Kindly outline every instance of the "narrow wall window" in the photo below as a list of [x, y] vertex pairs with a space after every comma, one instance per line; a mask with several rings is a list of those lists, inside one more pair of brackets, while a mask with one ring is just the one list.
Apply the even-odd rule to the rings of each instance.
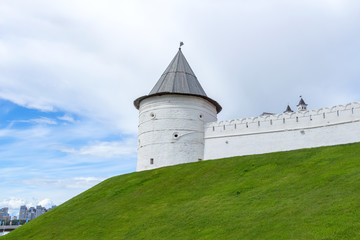
[[258, 126], [260, 126], [260, 121], [258, 121]]
[[285, 123], [285, 118], [283, 118], [283, 123]]
[[154, 164], [154, 159], [152, 158], [150, 158], [150, 163], [151, 165]]
[[311, 121], [312, 119], [312, 115], [311, 114], [309, 118], [310, 118]]
[[213, 131], [215, 131], [215, 127], [213, 125]]
[[299, 120], [298, 116], [297, 118], [296, 116], [296, 122], [300, 121]]
[[337, 110], [337, 116], [339, 116], [339, 110]]
[[325, 113], [323, 113], [323, 117], [325, 120]]
[[272, 118], [270, 121], [270, 125], [274, 124], [273, 123]]
[[248, 128], [248, 122], [246, 122], [246, 128]]
[[354, 114], [354, 108], [352, 108], [352, 114]]
[[234, 126], [234, 129], [238, 128], [237, 127], [236, 123]]
[[225, 130], [225, 125], [223, 125], [223, 130]]

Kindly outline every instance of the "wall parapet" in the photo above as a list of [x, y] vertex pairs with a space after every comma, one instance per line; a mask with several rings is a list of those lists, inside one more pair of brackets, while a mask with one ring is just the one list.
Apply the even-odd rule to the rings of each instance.
[[270, 132], [298, 130], [322, 127], [348, 123], [358, 121], [360, 121], [360, 102], [355, 102], [347, 104], [306, 111], [301, 111], [295, 112], [261, 116], [257, 117], [246, 118], [230, 120], [216, 122], [212, 122], [205, 124], [205, 139], [231, 136], [256, 134]]

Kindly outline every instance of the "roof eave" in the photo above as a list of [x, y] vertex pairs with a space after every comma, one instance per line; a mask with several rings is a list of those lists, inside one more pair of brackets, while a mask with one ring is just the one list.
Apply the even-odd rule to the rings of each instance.
[[220, 113], [222, 109], [221, 105], [219, 103], [212, 99], [206, 96], [193, 94], [183, 93], [165, 92], [161, 92], [159, 93], [147, 95], [137, 98], [134, 102], [134, 104], [135, 108], [139, 110], [140, 104], [141, 101], [147, 98], [154, 97], [154, 96], [171, 95], [178, 95], [193, 96], [202, 98], [208, 101], [216, 107], [217, 114], [218, 113]]

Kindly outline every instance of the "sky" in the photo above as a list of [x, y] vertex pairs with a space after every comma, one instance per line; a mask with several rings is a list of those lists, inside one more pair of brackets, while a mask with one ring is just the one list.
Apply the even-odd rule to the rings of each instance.
[[257, 116], [263, 112], [282, 113], [288, 104], [295, 110], [301, 94], [310, 109], [314, 109], [360, 101], [360, 1], [356, 0], [219, 0], [177, 1], [105, 0], [101, 1], [83, 0], [0, 0], [0, 208], [9, 206], [11, 215], [17, 215], [20, 205], [34, 206], [38, 204], [48, 207], [54, 204], [58, 205], [110, 177], [135, 171], [136, 165], [138, 112], [133, 105], [133, 100], [149, 93], [178, 50], [180, 40], [184, 42], [182, 50], [190, 65], [208, 96], [220, 103], [224, 110], [218, 115], [218, 120], [226, 120]]

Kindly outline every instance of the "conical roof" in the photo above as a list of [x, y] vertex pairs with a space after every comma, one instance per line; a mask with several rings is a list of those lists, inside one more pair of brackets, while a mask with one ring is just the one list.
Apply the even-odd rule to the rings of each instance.
[[302, 97], [301, 98], [298, 105], [296, 106], [303, 105], [307, 105], [304, 101]]
[[179, 50], [173, 59], [160, 78], [154, 87], [149, 94], [154, 94], [162, 92], [180, 93], [191, 94], [197, 95], [206, 96], [206, 94], [200, 84], [182, 52], [180, 48]]
[[148, 95], [139, 98], [134, 101], [134, 105], [138, 110], [141, 101], [146, 98], [153, 96], [168, 94], [175, 94], [197, 96], [204, 98], [210, 102], [215, 105], [218, 113], [221, 111], [222, 107], [215, 101], [208, 97], [196, 77], [180, 48], [177, 53], [168, 66], [158, 81]]
[[285, 111], [283, 112], [285, 113], [289, 112], [293, 112], [293, 111], [289, 105], [287, 105], [287, 107]]

